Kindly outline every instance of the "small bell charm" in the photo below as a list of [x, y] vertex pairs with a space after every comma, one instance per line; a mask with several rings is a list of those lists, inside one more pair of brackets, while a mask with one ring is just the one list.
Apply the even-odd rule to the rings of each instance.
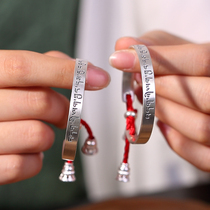
[[129, 178], [130, 172], [129, 164], [127, 163], [123, 163], [125, 162], [121, 163], [120, 168], [119, 166], [118, 174], [116, 179], [119, 181], [124, 182], [129, 182]]
[[90, 139], [92, 138], [87, 138], [85, 141], [85, 142], [81, 150], [82, 150], [83, 154], [89, 155], [93, 155], [97, 153], [98, 151], [96, 139], [94, 138]]
[[63, 182], [74, 182], [76, 180], [74, 166], [72, 161], [66, 161], [64, 164], [62, 171], [59, 177], [59, 179]]

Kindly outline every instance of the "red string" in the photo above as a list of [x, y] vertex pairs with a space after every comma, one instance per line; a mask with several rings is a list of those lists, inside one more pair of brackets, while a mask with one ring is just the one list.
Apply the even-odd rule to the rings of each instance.
[[[91, 139], [95, 139], [94, 138], [92, 131], [90, 127], [87, 123], [87, 122], [81, 119], [81, 123], [86, 129], [88, 133], [89, 137], [87, 138]], [[67, 160], [66, 162], [71, 164], [72, 163], [74, 162], [71, 160]]]
[[94, 139], [94, 137], [92, 131], [90, 127], [87, 123], [87, 122], [82, 119], [81, 118], [81, 123], [86, 129], [88, 133], [89, 137], [89, 139]]
[[128, 157], [129, 153], [130, 143], [126, 137], [125, 140], [125, 145], [124, 152], [123, 163], [128, 163]]
[[[133, 116], [127, 116], [126, 119], [126, 130], [129, 130], [129, 134], [131, 135], [135, 135], [135, 117]], [[130, 143], [125, 135], [125, 145], [124, 152], [123, 163], [128, 163], [128, 157], [129, 153]], [[131, 96], [132, 95], [127, 94], [126, 97], [127, 103], [126, 101], [127, 111], [132, 111], [136, 113], [137, 113], [137, 110], [133, 108], [133, 104], [132, 104], [133, 102]]]

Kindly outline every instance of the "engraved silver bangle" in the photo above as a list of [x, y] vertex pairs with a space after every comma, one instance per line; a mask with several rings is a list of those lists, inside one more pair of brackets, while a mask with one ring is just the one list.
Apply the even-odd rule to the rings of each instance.
[[69, 112], [66, 130], [64, 142], [63, 141], [62, 159], [67, 160], [72, 160], [72, 162], [75, 158], [77, 146], [77, 141], [78, 143], [80, 125], [83, 102], [85, 86], [86, 75], [88, 63], [87, 61], [80, 59], [76, 59], [72, 89], [71, 95]]
[[[154, 72], [150, 55], [149, 51], [147, 47], [143, 45], [134, 45], [130, 47], [134, 49], [135, 49], [136, 52], [138, 56], [140, 65], [142, 82], [142, 91], [143, 103], [141, 120], [139, 134], [136, 134], [132, 136], [126, 130], [126, 136], [128, 139], [130, 143], [137, 144], [141, 144], [146, 143], [149, 139], [150, 138], [153, 127], [155, 115], [155, 85]], [[125, 103], [126, 101], [126, 95], [129, 94], [131, 95], [132, 99], [134, 99], [134, 81], [133, 74], [128, 72], [124, 72], [123, 74], [122, 87], [122, 99]]]

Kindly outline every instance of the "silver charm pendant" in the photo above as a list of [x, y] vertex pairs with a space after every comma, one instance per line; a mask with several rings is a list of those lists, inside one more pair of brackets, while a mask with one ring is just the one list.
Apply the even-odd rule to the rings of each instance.
[[72, 161], [66, 161], [64, 164], [62, 171], [59, 177], [59, 179], [63, 182], [74, 182], [76, 180], [74, 166]]
[[93, 139], [88, 138], [85, 140], [85, 142], [81, 150], [83, 153], [83, 154], [88, 155], [93, 155], [97, 153], [98, 152], [97, 143], [94, 137]]
[[121, 182], [129, 182], [129, 178], [130, 172], [129, 164], [127, 163], [121, 163], [120, 168], [119, 166], [118, 174], [116, 179]]

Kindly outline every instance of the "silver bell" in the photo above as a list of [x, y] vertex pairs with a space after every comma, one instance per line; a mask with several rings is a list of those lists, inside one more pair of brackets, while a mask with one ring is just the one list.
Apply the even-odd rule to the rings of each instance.
[[97, 153], [98, 151], [96, 139], [94, 137], [93, 139], [87, 138], [85, 141], [85, 142], [81, 150], [83, 153], [84, 154], [89, 155], [93, 155]]
[[59, 177], [59, 179], [63, 182], [74, 182], [76, 180], [74, 167], [73, 162], [69, 162], [67, 160], [64, 164], [62, 171]]
[[118, 174], [116, 179], [119, 181], [124, 182], [129, 182], [129, 178], [130, 172], [129, 164], [127, 163], [121, 163], [120, 168], [119, 166]]

